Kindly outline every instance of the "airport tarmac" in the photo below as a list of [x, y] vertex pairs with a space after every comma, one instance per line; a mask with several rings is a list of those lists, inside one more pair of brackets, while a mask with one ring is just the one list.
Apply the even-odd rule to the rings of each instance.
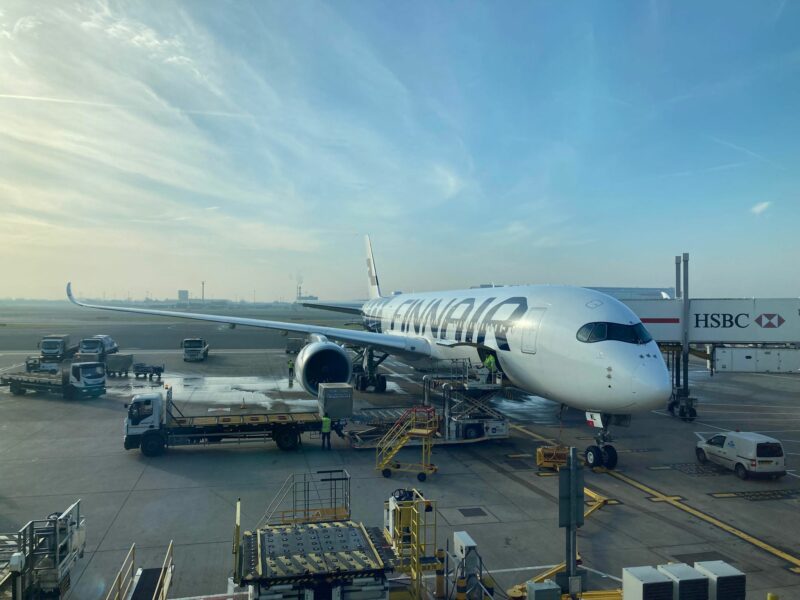
[[[511, 440], [434, 449], [434, 459], [440, 470], [421, 486], [411, 473], [384, 479], [374, 469], [374, 452], [353, 449], [334, 435], [332, 452], [324, 452], [309, 435], [298, 452], [281, 452], [273, 444], [173, 449], [154, 460], [121, 448], [124, 405], [132, 394], [157, 388], [158, 382], [109, 379], [109, 394], [99, 399], [72, 401], [45, 395], [12, 396], [0, 388], [0, 532], [14, 531], [30, 519], [42, 517], [81, 498], [87, 519], [87, 553], [74, 570], [72, 599], [92, 600], [103, 597], [132, 542], [137, 543], [137, 562], [143, 566], [159, 566], [170, 540], [174, 540], [176, 569], [171, 598], [223, 591], [232, 567], [231, 542], [236, 498], [243, 499], [243, 528], [253, 528], [288, 475], [297, 472], [344, 467], [352, 474], [352, 516], [370, 526], [381, 526], [383, 502], [395, 488], [417, 486], [438, 503], [439, 543], [444, 544], [454, 531], [467, 530], [503, 590], [563, 560], [563, 531], [557, 528], [557, 477], [536, 470], [535, 447], [556, 437], [583, 450], [593, 439], [581, 413], [568, 410], [559, 424], [557, 405], [537, 398], [497, 399], [495, 406], [514, 420]], [[591, 515], [579, 533], [579, 550], [597, 588], [617, 587], [622, 567], [722, 558], [748, 574], [748, 598], [764, 598], [769, 591], [786, 598], [800, 598], [800, 471], [791, 471], [783, 480], [739, 480], [731, 473], [695, 464], [695, 440], [726, 428], [759, 431], [783, 440], [790, 470], [800, 465], [800, 414], [796, 409], [800, 378], [789, 375], [709, 374], [694, 362], [691, 377], [693, 395], [700, 399], [698, 420], [687, 424], [661, 411], [635, 416], [631, 428], [614, 430], [621, 463], [614, 473], [586, 473], [586, 486], [616, 501]], [[209, 325], [114, 316], [102, 322], [84, 317], [95, 312], [66, 309], [60, 321], [42, 324], [0, 327], [0, 371], [14, 370], [27, 353], [20, 341], [33, 348], [40, 333], [112, 334], [123, 350], [146, 362], [163, 364], [182, 409], [208, 412], [245, 405], [260, 410], [307, 410], [314, 405], [299, 385], [289, 386], [281, 335], [245, 329], [225, 330]], [[390, 359], [386, 365], [392, 387], [387, 394], [357, 394], [356, 407], [410, 405], [418, 399], [420, 374]], [[176, 346], [182, 337], [201, 334], [213, 340], [210, 357], [206, 363], [184, 363]]]

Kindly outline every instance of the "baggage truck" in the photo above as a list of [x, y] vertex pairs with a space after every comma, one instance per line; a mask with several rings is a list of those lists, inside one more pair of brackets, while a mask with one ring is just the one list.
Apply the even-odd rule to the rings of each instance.
[[106, 367], [106, 374], [111, 377], [128, 377], [129, 372], [132, 368], [134, 358], [132, 354], [112, 354], [107, 355], [105, 363]]
[[[170, 447], [185, 445], [204, 445], [225, 442], [263, 442], [273, 439], [280, 450], [295, 450], [300, 443], [300, 436], [306, 432], [321, 432], [322, 417], [316, 412], [247, 414], [235, 415], [201, 415], [193, 416], [183, 414], [173, 402], [171, 388], [167, 387], [166, 394], [158, 393], [139, 394], [132, 398], [125, 422], [124, 449], [128, 450], [138, 448], [146, 456], [157, 456], [162, 454]], [[331, 427], [341, 436], [344, 423], [335, 420]]]
[[28, 391], [37, 391], [58, 394], [65, 398], [70, 399], [87, 396], [98, 397], [106, 392], [105, 364], [97, 362], [85, 362], [83, 363], [73, 363], [69, 366], [54, 373], [50, 372], [25, 372], [5, 374], [0, 377], [0, 385], [9, 386], [12, 395], [23, 395]]
[[51, 334], [43, 337], [38, 345], [42, 362], [60, 362], [63, 360], [71, 358], [76, 352], [78, 348], [78, 344], [72, 345], [70, 342], [70, 336], [67, 334]]

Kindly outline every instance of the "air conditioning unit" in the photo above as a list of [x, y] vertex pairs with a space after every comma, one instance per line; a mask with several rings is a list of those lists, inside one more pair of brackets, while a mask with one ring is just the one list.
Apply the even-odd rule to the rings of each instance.
[[673, 600], [709, 600], [709, 580], [704, 574], [684, 563], [671, 563], [664, 565], [658, 565], [658, 570], [673, 581]]
[[622, 572], [623, 590], [623, 597], [627, 600], [673, 600], [673, 580], [651, 566], [641, 566], [637, 567], [623, 568]]
[[552, 580], [547, 579], [538, 583], [529, 581], [526, 586], [527, 596], [527, 600], [562, 600], [561, 587]]
[[705, 561], [701, 562], [695, 562], [694, 568], [701, 573], [707, 576], [709, 580], [709, 600], [745, 600], [746, 594], [746, 576], [745, 574], [724, 561]]

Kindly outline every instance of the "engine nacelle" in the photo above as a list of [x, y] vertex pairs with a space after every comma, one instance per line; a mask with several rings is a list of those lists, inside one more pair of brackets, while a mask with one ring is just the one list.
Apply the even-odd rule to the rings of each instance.
[[310, 394], [317, 396], [319, 383], [349, 383], [352, 372], [352, 362], [346, 352], [338, 345], [332, 342], [326, 341], [314, 341], [303, 347], [297, 355], [296, 366], [297, 377], [301, 384]]

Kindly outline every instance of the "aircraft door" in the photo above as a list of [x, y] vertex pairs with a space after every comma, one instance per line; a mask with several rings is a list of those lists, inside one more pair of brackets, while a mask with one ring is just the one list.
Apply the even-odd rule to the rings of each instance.
[[521, 321], [522, 327], [522, 342], [521, 346], [522, 352], [530, 354], [535, 354], [537, 350], [537, 340], [543, 317], [547, 308], [530, 308]]

